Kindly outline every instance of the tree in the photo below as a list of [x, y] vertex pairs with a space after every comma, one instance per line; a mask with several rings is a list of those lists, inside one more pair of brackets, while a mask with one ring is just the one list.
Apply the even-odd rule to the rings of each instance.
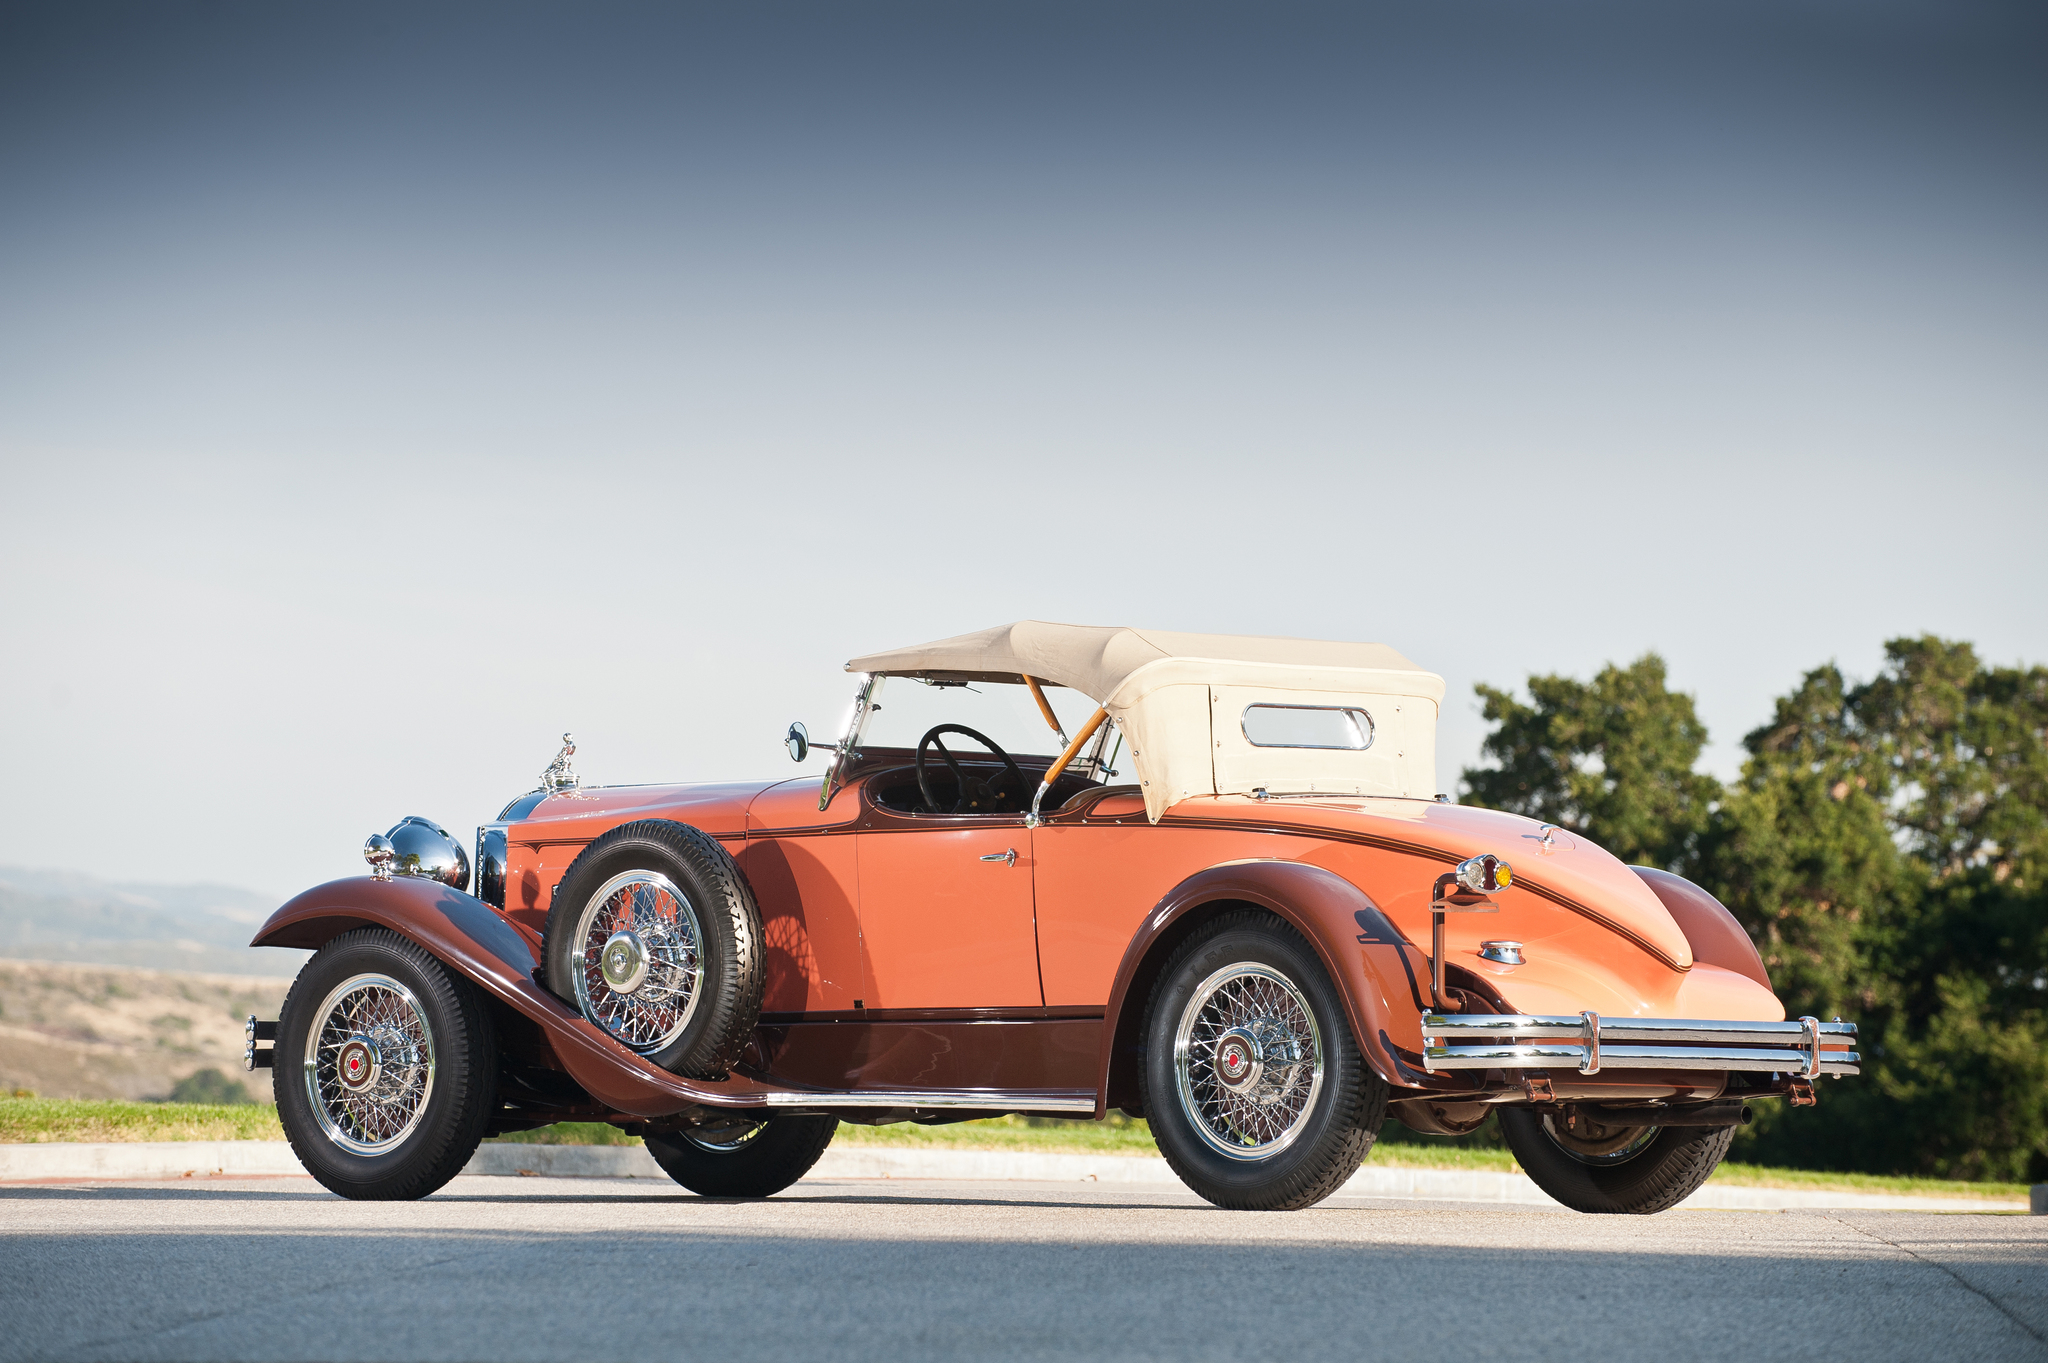
[[1905, 857], [1893, 839], [1886, 809], [1892, 787], [1888, 772], [1871, 769], [1866, 745], [1858, 739], [1850, 689], [1831, 664], [1808, 673], [1797, 690], [1777, 702], [1773, 722], [1747, 736], [1748, 757], [1740, 780], [1728, 788], [1683, 870], [1729, 905], [1749, 932], [1780, 995], [1819, 1017], [1856, 1016], [1878, 1006], [1883, 990], [1866, 964], [1872, 946], [1902, 910], [1900, 896], [1907, 893]]
[[1719, 783], [1693, 769], [1707, 736], [1690, 696], [1668, 689], [1664, 660], [1650, 652], [1625, 668], [1608, 665], [1589, 683], [1553, 675], [1528, 678], [1529, 704], [1484, 683], [1475, 688], [1484, 701], [1484, 717], [1497, 726], [1481, 747], [1499, 766], [1465, 770], [1463, 802], [1525, 814], [1589, 838], [1628, 862], [1676, 868], [1706, 826]]
[[1848, 1016], [1859, 1022], [1865, 1073], [1858, 1081], [1825, 1087], [1822, 1108], [1788, 1121], [1776, 1113], [1740, 1138], [1751, 1157], [1806, 1165], [1983, 1178], [2048, 1178], [2048, 826], [2048, 669], [1985, 668], [1969, 645], [1924, 637], [1889, 642], [1884, 669], [1868, 684], [1850, 687], [1832, 666], [1818, 669], [1778, 705], [1773, 723], [1747, 736], [1744, 775], [1727, 793], [1698, 847], [1692, 874], [1724, 900], [1751, 931], [1791, 1015]]
[[1789, 1015], [1843, 1016], [1859, 1022], [1863, 1075], [1823, 1086], [1819, 1108], [1790, 1115], [1772, 1105], [1738, 1136], [1737, 1157], [1810, 1167], [1977, 1178], [2048, 1180], [2048, 668], [1987, 668], [1969, 645], [1928, 636], [1891, 640], [1878, 676], [1854, 685], [1833, 664], [1815, 669], [1776, 704], [1771, 722], [1746, 736], [1742, 776], [1724, 790], [1690, 769], [1706, 737], [1687, 697], [1669, 692], [1655, 654], [1589, 682], [1532, 676], [1527, 706], [1493, 687], [1478, 687], [1495, 728], [1483, 748], [1500, 766], [1466, 772], [1467, 801], [1529, 814], [1584, 834], [1625, 859], [1671, 867], [1720, 896], [1750, 933]]
[[208, 1067], [196, 1071], [175, 1083], [167, 1101], [171, 1102], [216, 1105], [231, 1105], [248, 1104], [253, 1102], [244, 1083], [238, 1080], [231, 1080], [218, 1068]]

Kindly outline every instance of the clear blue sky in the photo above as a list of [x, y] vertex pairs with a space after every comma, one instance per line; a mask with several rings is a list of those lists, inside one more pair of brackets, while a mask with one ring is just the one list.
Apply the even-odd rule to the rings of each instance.
[[1867, 675], [1889, 636], [1933, 630], [2009, 662], [2047, 656], [2048, 409], [2048, 29], [2037, 6], [1773, 3], [1328, 6], [7, 6], [0, 30], [0, 862], [287, 891], [358, 868], [361, 837], [413, 812], [467, 831], [532, 781], [570, 728], [590, 780], [708, 779], [792, 772], [776, 741], [791, 717], [824, 729], [843, 707], [846, 657], [1022, 617], [1386, 641], [1448, 678], [1438, 782], [1451, 790], [1483, 734], [1470, 688], [1662, 652], [1712, 728], [1716, 771], [1803, 670], [1831, 659]]

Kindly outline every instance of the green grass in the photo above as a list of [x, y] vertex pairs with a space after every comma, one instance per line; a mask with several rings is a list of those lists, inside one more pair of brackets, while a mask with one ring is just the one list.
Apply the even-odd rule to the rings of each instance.
[[283, 1140], [283, 1134], [274, 1105], [247, 1103], [226, 1105], [0, 1097], [0, 1143], [192, 1141], [197, 1140]]
[[1805, 1171], [1735, 1163], [1722, 1163], [1709, 1182], [1731, 1186], [1863, 1192], [1904, 1195], [2027, 1200], [2030, 1186], [2022, 1183], [1972, 1182], [1916, 1177]]
[[[283, 1139], [275, 1108], [268, 1104], [212, 1105], [0, 1097], [0, 1143]], [[865, 1147], [986, 1150], [1142, 1157], [1157, 1153], [1147, 1123], [1118, 1116], [1104, 1123], [1013, 1116], [937, 1127], [903, 1123], [880, 1127], [840, 1124], [834, 1144]], [[1969, 1183], [1929, 1178], [1812, 1172], [1724, 1162], [1710, 1181], [1716, 1185], [1995, 1199], [2026, 1199], [2027, 1185], [2014, 1183]], [[1508, 1150], [1383, 1141], [1376, 1144], [1367, 1162], [1373, 1166], [1513, 1172], [1517, 1168]], [[635, 1145], [639, 1140], [605, 1123], [565, 1123], [497, 1138], [515, 1144]]]

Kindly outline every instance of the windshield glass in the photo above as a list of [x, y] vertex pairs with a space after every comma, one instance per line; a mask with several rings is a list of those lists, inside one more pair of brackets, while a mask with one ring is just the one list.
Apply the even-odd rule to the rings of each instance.
[[[1063, 746], [1044, 720], [1028, 689], [1020, 684], [976, 683], [966, 686], [932, 686], [904, 677], [891, 677], [882, 682], [877, 709], [867, 727], [862, 746], [914, 748], [925, 732], [939, 723], [963, 725], [981, 732], [1014, 756], [1055, 757]], [[1096, 707], [1088, 698], [1066, 688], [1047, 686], [1043, 691], [1069, 737], [1079, 732]], [[982, 751], [969, 740], [948, 737], [945, 744], [959, 755], [974, 755]]]

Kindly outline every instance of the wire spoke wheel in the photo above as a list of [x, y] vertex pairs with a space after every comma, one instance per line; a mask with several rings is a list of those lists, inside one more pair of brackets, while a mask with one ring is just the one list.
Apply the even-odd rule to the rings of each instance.
[[727, 1117], [686, 1129], [678, 1133], [682, 1139], [699, 1150], [715, 1154], [733, 1153], [742, 1149], [760, 1137], [767, 1128], [767, 1123], [738, 1117]]
[[1200, 1138], [1212, 1149], [1235, 1160], [1260, 1160], [1287, 1149], [1299, 1136], [1321, 1090], [1324, 1074], [1323, 1044], [1313, 1010], [1301, 990], [1282, 973], [1266, 965], [1247, 962], [1224, 966], [1198, 984], [1181, 1013], [1175, 1037], [1173, 1059], [1179, 1102]]
[[579, 916], [573, 940], [576, 945], [574, 981], [577, 1002], [584, 1015], [626, 1045], [639, 1052], [657, 1051], [676, 1039], [687, 1027], [698, 1005], [703, 968], [703, 932], [691, 902], [668, 877], [649, 870], [631, 870], [610, 878], [593, 894]]
[[364, 973], [347, 978], [324, 998], [308, 1031], [304, 1057], [305, 1084], [313, 1113], [327, 1139], [355, 1154], [375, 1155], [394, 1149], [417, 1129], [433, 1089], [436, 1068], [434, 1038], [421, 1002], [409, 987], [386, 974]]
[[1604, 1127], [1578, 1133], [1562, 1126], [1555, 1115], [1546, 1113], [1540, 1118], [1543, 1132], [1561, 1152], [1576, 1162], [1595, 1167], [1612, 1167], [1636, 1158], [1654, 1141], [1660, 1129], [1655, 1126], [1629, 1127]]

